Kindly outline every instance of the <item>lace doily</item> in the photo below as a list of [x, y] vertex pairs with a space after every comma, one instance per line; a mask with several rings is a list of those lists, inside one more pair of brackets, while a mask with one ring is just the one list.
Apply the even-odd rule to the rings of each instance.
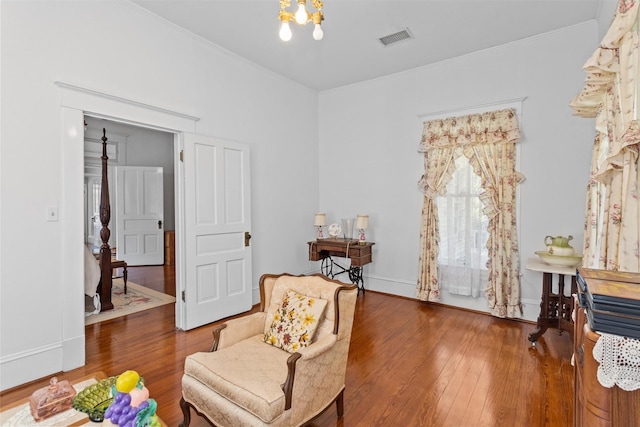
[[[25, 426], [38, 426], [42, 427], [49, 426], [59, 426], [78, 425], [83, 421], [82, 425], [101, 425], [89, 422], [87, 415], [72, 408], [36, 423], [31, 413], [28, 400], [26, 403], [0, 412], [0, 426], [22, 427]], [[87, 386], [97, 382], [97, 380], [92, 378], [73, 385], [77, 392], [82, 391]], [[101, 427], [106, 427], [113, 424], [104, 422]]]
[[630, 338], [611, 334], [599, 333], [601, 335], [593, 349], [593, 357], [600, 364], [597, 370], [597, 378], [601, 385], [609, 388], [615, 385], [626, 391], [632, 391], [640, 389], [640, 340]]
[[70, 409], [50, 417], [43, 421], [39, 422], [35, 421], [31, 413], [30, 407], [27, 405], [17, 412], [2, 425], [5, 426], [15, 426], [13, 427], [22, 426], [39, 426], [43, 425], [50, 426], [56, 426], [69, 425], [64, 422], [79, 415], [86, 418], [83, 414], [73, 409]]

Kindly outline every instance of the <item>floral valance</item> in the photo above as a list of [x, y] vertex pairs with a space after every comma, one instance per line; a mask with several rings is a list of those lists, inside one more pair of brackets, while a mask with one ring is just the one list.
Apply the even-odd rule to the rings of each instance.
[[600, 148], [598, 161], [592, 173], [597, 181], [609, 183], [611, 171], [623, 169], [625, 163], [631, 160], [626, 157], [630, 151], [636, 159], [640, 140], [640, 130], [638, 124], [638, 79], [639, 61], [638, 44], [640, 39], [638, 32], [638, 14], [640, 10], [640, 3], [636, 0], [620, 0], [612, 23], [600, 45], [583, 67], [587, 73], [585, 85], [582, 91], [570, 103], [574, 113], [580, 117], [596, 118], [596, 130], [605, 135], [606, 145]]
[[429, 121], [425, 122], [422, 139], [418, 151], [425, 152], [434, 149], [462, 147], [472, 145], [494, 144], [501, 143], [516, 143], [520, 138], [520, 133], [515, 111], [511, 108], [483, 113]]
[[[640, 3], [636, 0], [622, 0], [619, 4], [616, 14], [610, 27], [599, 47], [587, 61], [583, 67], [587, 74], [583, 90], [569, 103], [575, 114], [582, 117], [594, 118], [604, 105], [606, 93], [614, 91], [619, 98], [623, 114], [630, 114], [633, 108], [632, 102], [635, 98], [635, 88], [637, 64], [636, 51], [633, 47], [637, 45], [637, 31], [631, 31], [636, 23]], [[619, 86], [615, 82], [620, 82]], [[615, 91], [614, 86], [618, 86]]]

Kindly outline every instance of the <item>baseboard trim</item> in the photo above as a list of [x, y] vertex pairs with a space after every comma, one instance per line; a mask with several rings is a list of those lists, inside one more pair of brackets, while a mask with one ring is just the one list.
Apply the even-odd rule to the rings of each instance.
[[57, 343], [46, 346], [42, 346], [28, 351], [15, 353], [4, 357], [0, 360], [0, 390], [4, 390], [62, 371], [63, 361], [63, 343]]
[[[416, 282], [412, 281], [381, 276], [373, 275], [364, 275], [364, 281], [365, 289], [377, 292], [404, 297], [412, 299], [416, 299]], [[449, 297], [442, 295], [441, 305], [471, 310], [476, 312], [490, 314], [486, 304], [486, 299], [482, 296], [469, 301], [465, 305], [465, 297], [461, 297], [453, 295]], [[539, 314], [540, 300], [535, 300], [522, 298], [523, 313], [522, 317], [513, 319], [528, 322], [535, 322]], [[316, 269], [303, 274], [310, 274], [319, 273], [320, 271]]]
[[63, 363], [62, 368], [64, 372], [69, 371], [85, 365], [86, 360], [85, 345], [85, 334], [71, 339], [65, 340], [62, 347], [63, 351]]

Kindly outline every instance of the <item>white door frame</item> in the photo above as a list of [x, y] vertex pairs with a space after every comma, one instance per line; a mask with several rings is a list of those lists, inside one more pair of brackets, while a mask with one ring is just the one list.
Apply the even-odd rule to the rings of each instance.
[[[83, 244], [84, 240], [84, 114], [143, 127], [174, 133], [175, 190], [176, 208], [176, 293], [180, 296], [184, 283], [184, 243], [181, 238], [184, 234], [184, 209], [179, 201], [184, 199], [184, 170], [179, 159], [179, 154], [183, 144], [181, 132], [195, 133], [198, 117], [192, 116], [62, 82], [54, 82], [60, 90], [62, 156], [63, 186], [60, 221], [63, 234], [67, 237], [61, 242], [62, 260], [61, 271], [65, 271], [65, 279], [62, 284], [62, 292], [69, 298], [63, 298], [62, 353], [62, 364], [64, 372], [85, 365], [84, 298]], [[183, 304], [180, 298], [176, 300], [176, 326], [182, 330], [184, 321]]]

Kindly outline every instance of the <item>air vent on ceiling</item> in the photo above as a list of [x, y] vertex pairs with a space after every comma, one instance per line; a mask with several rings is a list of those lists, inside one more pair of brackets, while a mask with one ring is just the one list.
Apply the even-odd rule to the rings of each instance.
[[405, 29], [379, 38], [379, 40], [384, 46], [388, 46], [402, 41], [408, 40], [414, 38], [406, 27]]

